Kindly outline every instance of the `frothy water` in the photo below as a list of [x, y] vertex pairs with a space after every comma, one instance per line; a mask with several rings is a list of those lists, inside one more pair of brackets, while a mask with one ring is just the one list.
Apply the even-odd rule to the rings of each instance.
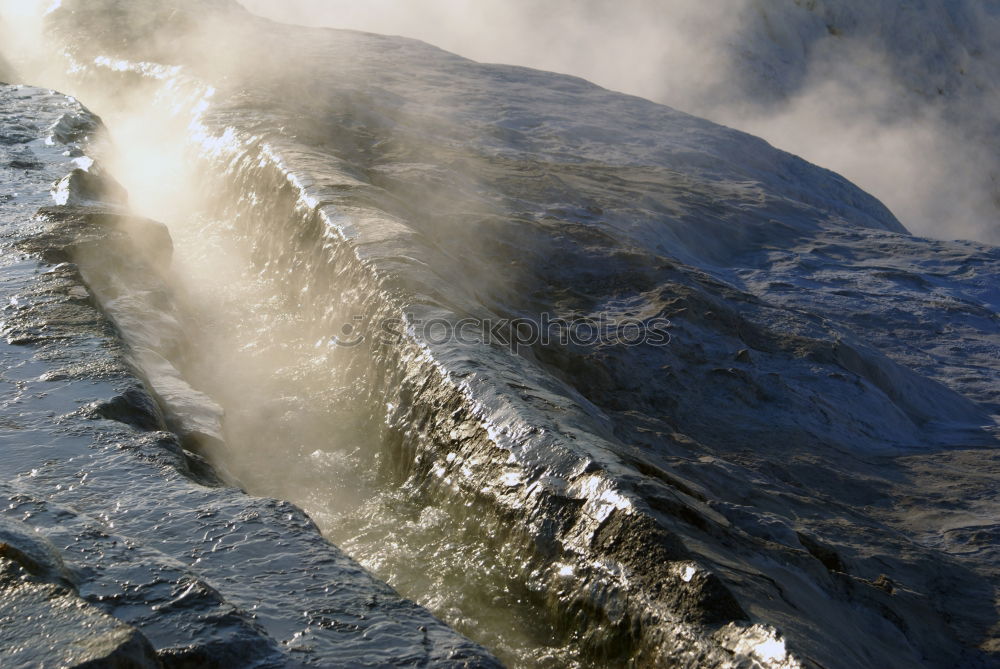
[[459, 631], [487, 646], [510, 666], [586, 667], [604, 665], [587, 656], [570, 631], [558, 629], [559, 610], [539, 569], [534, 583], [523, 580], [532, 560], [489, 508], [449, 504], [447, 490], [428, 490], [427, 483], [395, 474], [387, 463], [381, 426], [371, 424], [354, 403], [335, 350], [309, 317], [289, 305], [286, 292], [256, 269], [233, 223], [197, 213], [169, 222], [175, 245], [175, 272], [188, 305], [193, 347], [184, 367], [193, 383], [216, 399], [225, 409], [226, 448], [212, 455], [251, 494], [288, 498], [309, 513], [329, 539], [407, 597], [421, 603]]
[[[229, 480], [252, 494], [288, 499], [305, 510], [330, 540], [405, 596], [422, 604], [462, 633], [487, 646], [510, 666], [569, 667], [605, 666], [616, 661], [602, 645], [600, 626], [581, 632], [559, 601], [560, 583], [550, 583], [516, 531], [490, 507], [457, 499], [447, 483], [428, 479], [410, 471], [404, 457], [395, 462], [386, 441], [394, 438], [385, 418], [393, 407], [363, 406], [360, 374], [368, 373], [374, 363], [365, 351], [335, 346], [331, 333], [337, 333], [337, 303], [351, 288], [343, 286], [327, 295], [332, 304], [303, 304], [298, 295], [321, 267], [299, 268], [299, 274], [254, 257], [262, 248], [239, 220], [253, 215], [257, 192], [227, 194], [225, 182], [200, 170], [204, 142], [198, 131], [157, 106], [142, 115], [106, 113], [116, 149], [108, 158], [132, 195], [131, 207], [167, 222], [174, 244], [172, 277], [190, 342], [175, 360], [193, 386], [212, 397], [224, 409], [224, 444], [208, 445], [206, 453]], [[560, 581], [574, 578], [571, 566], [560, 570]], [[201, 106], [197, 95], [187, 99], [187, 110]], [[188, 133], [190, 144], [177, 144], [175, 137]], [[148, 156], [161, 156], [160, 163], [150, 167]], [[143, 119], [159, 119], [158, 132]], [[590, 650], [581, 643], [581, 635], [590, 635]], [[220, 217], [220, 211], [238, 214]]]

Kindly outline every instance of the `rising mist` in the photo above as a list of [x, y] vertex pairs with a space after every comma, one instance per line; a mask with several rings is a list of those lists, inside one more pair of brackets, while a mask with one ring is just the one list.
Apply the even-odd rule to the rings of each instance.
[[508, 63], [578, 75], [612, 89], [639, 95], [761, 136], [773, 144], [844, 175], [884, 201], [914, 233], [943, 238], [1000, 239], [996, 100], [1000, 58], [990, 46], [1000, 40], [1000, 18], [983, 3], [961, 0], [929, 0], [887, 8], [856, 0], [815, 3], [751, 0], [628, 0], [624, 2], [496, 0], [469, 3], [458, 0], [380, 0], [362, 3], [345, 0], [242, 0], [250, 10], [283, 21], [412, 36], [479, 61]]

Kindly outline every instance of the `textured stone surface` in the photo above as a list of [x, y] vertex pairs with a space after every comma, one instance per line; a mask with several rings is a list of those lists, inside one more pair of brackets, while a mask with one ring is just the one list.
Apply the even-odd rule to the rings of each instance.
[[[49, 187], [81, 162], [82, 138], [99, 132], [98, 120], [71, 98], [38, 89], [4, 86], [0, 90], [0, 162], [16, 159], [34, 166], [5, 171], [0, 289], [4, 304], [0, 361], [0, 548], [4, 666], [96, 662], [98, 666], [191, 666], [208, 667], [321, 665], [382, 666], [496, 666], [490, 655], [381, 583], [321, 537], [310, 519], [289, 503], [253, 497], [219, 484], [212, 470], [165, 428], [169, 423], [127, 361], [142, 352], [126, 350], [86, 286], [106, 300], [108, 313], [115, 313], [114, 300], [150, 299], [169, 315], [169, 292], [157, 278], [156, 266], [169, 256], [169, 237], [159, 224], [129, 216], [112, 202], [92, 203], [100, 181], [96, 168], [85, 181], [90, 206], [51, 207]], [[176, 328], [159, 330], [163, 338], [182, 336]]]
[[[510, 578], [482, 586], [490, 601], [534, 597], [584, 660], [677, 666], [984, 667], [997, 665], [996, 559], [997, 250], [990, 246], [913, 238], [882, 205], [841, 178], [742, 134], [571, 78], [467, 61], [408, 40], [346, 32], [292, 29], [254, 21], [223, 1], [221, 19], [195, 3], [64, 2], [51, 25], [80, 89], [96, 96], [148, 84], [148, 109], [177, 108], [212, 201], [207, 232], [246, 244], [254, 279], [270, 287], [251, 315], [268, 325], [206, 351], [198, 366], [241, 449], [219, 457], [250, 490], [277, 490], [304, 505], [371, 565], [414, 582], [414, 596], [447, 601], [449, 584], [498, 565]], [[541, 317], [668, 319], [672, 322], [670, 346], [505, 346], [435, 341], [416, 326], [433, 319]], [[363, 323], [408, 325], [405, 337], [348, 349], [326, 346], [359, 314]], [[395, 481], [358, 508], [339, 506], [376, 467]], [[413, 575], [426, 565], [445, 575], [428, 586]], [[462, 608], [444, 606], [441, 612], [474, 631]], [[348, 425], [350, 445], [329, 446]], [[402, 518], [391, 506], [421, 509]]]
[[65, 667], [92, 666], [141, 669], [161, 667], [153, 647], [136, 629], [110, 616], [78, 597], [73, 588], [72, 581], [56, 548], [27, 525], [6, 519], [0, 519], [0, 651], [6, 666], [56, 666]]

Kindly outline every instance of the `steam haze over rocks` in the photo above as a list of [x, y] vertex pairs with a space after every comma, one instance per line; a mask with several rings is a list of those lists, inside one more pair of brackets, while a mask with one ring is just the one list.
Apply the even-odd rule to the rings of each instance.
[[935, 237], [1000, 241], [1000, 135], [996, 110], [1000, 101], [1000, 12], [990, 3], [977, 0], [920, 0], [913, 2], [872, 2], [862, 0], [625, 0], [621, 2], [497, 0], [469, 3], [458, 0], [378, 0], [361, 4], [344, 0], [243, 0], [246, 7], [273, 18], [310, 25], [324, 25], [415, 37], [479, 61], [516, 64], [580, 76], [612, 89], [642, 96], [760, 136], [776, 146], [847, 176], [887, 204], [912, 232]]
[[[0, 378], [0, 614], [19, 623], [0, 631], [0, 663], [132, 662], [133, 666], [434, 666], [902, 669], [1000, 666], [1000, 524], [1000, 249], [994, 245], [994, 16], [978, 2], [713, 2], [236, 2], [232, 0], [0, 0], [1, 57], [11, 63], [0, 97], [2, 335]], [[601, 330], [594, 336], [522, 336], [541, 323]], [[84, 654], [76, 628], [95, 630]]]

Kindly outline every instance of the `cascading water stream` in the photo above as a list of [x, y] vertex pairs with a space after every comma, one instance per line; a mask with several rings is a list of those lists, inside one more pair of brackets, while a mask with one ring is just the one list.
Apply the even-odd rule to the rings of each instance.
[[[408, 454], [393, 452], [398, 430], [420, 430], [419, 426], [386, 425], [393, 409], [366, 398], [363, 375], [381, 373], [370, 349], [336, 343], [347, 333], [352, 304], [364, 300], [349, 274], [328, 279], [329, 259], [319, 252], [303, 264], [300, 249], [282, 246], [281, 235], [311, 223], [307, 220], [282, 220], [281, 199], [266, 182], [254, 190], [252, 176], [234, 174], [244, 165], [236, 164], [220, 179], [211, 160], [233, 149], [199, 134], [196, 111], [203, 102], [197, 94], [173, 114], [162, 113], [169, 90], [144, 112], [103, 114], [116, 145], [108, 160], [131, 194], [131, 207], [168, 224], [174, 244], [173, 280], [190, 344], [174, 361], [194, 387], [210, 395], [224, 410], [224, 443], [202, 444], [205, 453], [232, 481], [252, 494], [288, 499], [305, 510], [332, 541], [408, 597], [423, 604], [455, 628], [488, 647], [513, 666], [600, 666], [618, 660], [613, 635], [574, 619], [528, 546], [531, 540], [518, 535], [493, 508], [457, 496], [449, 484], [414, 470]], [[270, 237], [258, 239], [245, 219], [265, 217], [275, 229]], [[320, 303], [300, 299], [316, 281], [323, 285]], [[573, 577], [573, 567], [555, 565], [561, 578]]]
[[[666, 513], [709, 532], [727, 522], [705, 504], [702, 494], [654, 467], [655, 483], [638, 482], [657, 504], [653, 510], [622, 482], [636, 479], [605, 415], [557, 377], [516, 354], [479, 343], [435, 347], [408, 329], [414, 319], [474, 313], [481, 294], [503, 295], [517, 274], [487, 288], [481, 276], [467, 286], [447, 285], [429, 269], [441, 261], [415, 231], [381, 209], [399, 206], [363, 179], [367, 136], [349, 125], [356, 101], [346, 100], [344, 127], [327, 123], [320, 129], [355, 154], [349, 162], [331, 152], [315, 153], [259, 108], [238, 96], [216, 105], [213, 89], [176, 68], [99, 57], [64, 85], [99, 103], [109, 89], [118, 93], [102, 111], [119, 145], [119, 158], [108, 161], [131, 192], [137, 211], [165, 220], [176, 240], [179, 314], [192, 339], [174, 360], [195, 388], [213, 397], [227, 412], [222, 438], [205, 440], [201, 448], [223, 473], [250, 492], [293, 500], [315, 518], [330, 538], [397, 588], [516, 666], [594, 666], [685, 663], [725, 665], [735, 654], [746, 665], [798, 666], [773, 628], [752, 624], [726, 587], [650, 514]], [[484, 161], [466, 155], [476, 170], [513, 172], [524, 196], [546, 197], [530, 183], [539, 167], [500, 156]], [[397, 336], [350, 345], [346, 323], [382, 327]], [[478, 268], [517, 268], [504, 253], [520, 253], [501, 237], [500, 252]], [[448, 201], [427, 197], [425, 223]], [[728, 547], [704, 547], [711, 559], [726, 561]], [[477, 185], [474, 180], [455, 183], [475, 200]]]
[[[54, 84], [102, 111], [120, 147], [111, 169], [127, 185], [138, 212], [168, 222], [176, 245], [173, 306], [156, 317], [181, 324], [188, 342], [162, 354], [173, 363], [143, 368], [168, 410], [208, 409], [177, 427], [234, 485], [301, 504], [335, 542], [399, 588], [514, 664], [798, 668], [812, 659], [826, 667], [907, 666], [954, 656], [995, 619], [965, 601], [986, 602], [988, 561], [960, 559], [920, 542], [946, 525], [900, 514], [891, 501], [951, 485], [927, 473], [958, 443], [977, 462], [991, 438], [989, 357], [996, 343], [988, 321], [993, 250], [912, 238], [885, 207], [844, 180], [743, 134], [569, 77], [477, 63], [401, 38], [280, 26], [252, 17], [230, 1], [67, 0], [47, 20], [56, 58]], [[556, 343], [535, 340], [520, 350], [452, 337], [439, 342], [421, 325], [546, 318], [570, 322], [638, 322], [647, 335], [668, 319], [670, 338]], [[113, 314], [139, 361], [155, 304], [145, 313]], [[197, 388], [175, 403], [157, 389], [161, 367]], [[944, 333], [913, 322], [913, 312], [958, 328]], [[948, 494], [919, 504], [947, 514]], [[954, 374], [926, 361], [944, 354]], [[912, 273], [919, 264], [936, 288]], [[878, 291], [900, 297], [886, 307]]]
[[335, 358], [307, 318], [284, 305], [285, 297], [247, 263], [236, 276], [218, 273], [219, 285], [189, 269], [207, 263], [221, 251], [216, 242], [231, 248], [240, 241], [227, 234], [225, 221], [195, 216], [187, 230], [171, 225], [195, 328], [187, 366], [193, 384], [215, 398], [225, 409], [226, 447], [213, 455], [250, 493], [286, 498], [305, 509], [332, 541], [407, 596], [423, 604], [464, 633], [485, 644], [516, 666], [543, 664], [549, 659], [559, 666], [574, 666], [580, 652], [548, 626], [545, 595], [522, 583], [521, 562], [531, 561], [501, 534], [491, 535], [479, 514], [486, 510], [444, 504], [440, 497], [420, 489], [422, 483], [393, 475], [384, 463], [391, 454], [379, 441], [384, 431], [367, 423], [379, 408], [356, 407]]

